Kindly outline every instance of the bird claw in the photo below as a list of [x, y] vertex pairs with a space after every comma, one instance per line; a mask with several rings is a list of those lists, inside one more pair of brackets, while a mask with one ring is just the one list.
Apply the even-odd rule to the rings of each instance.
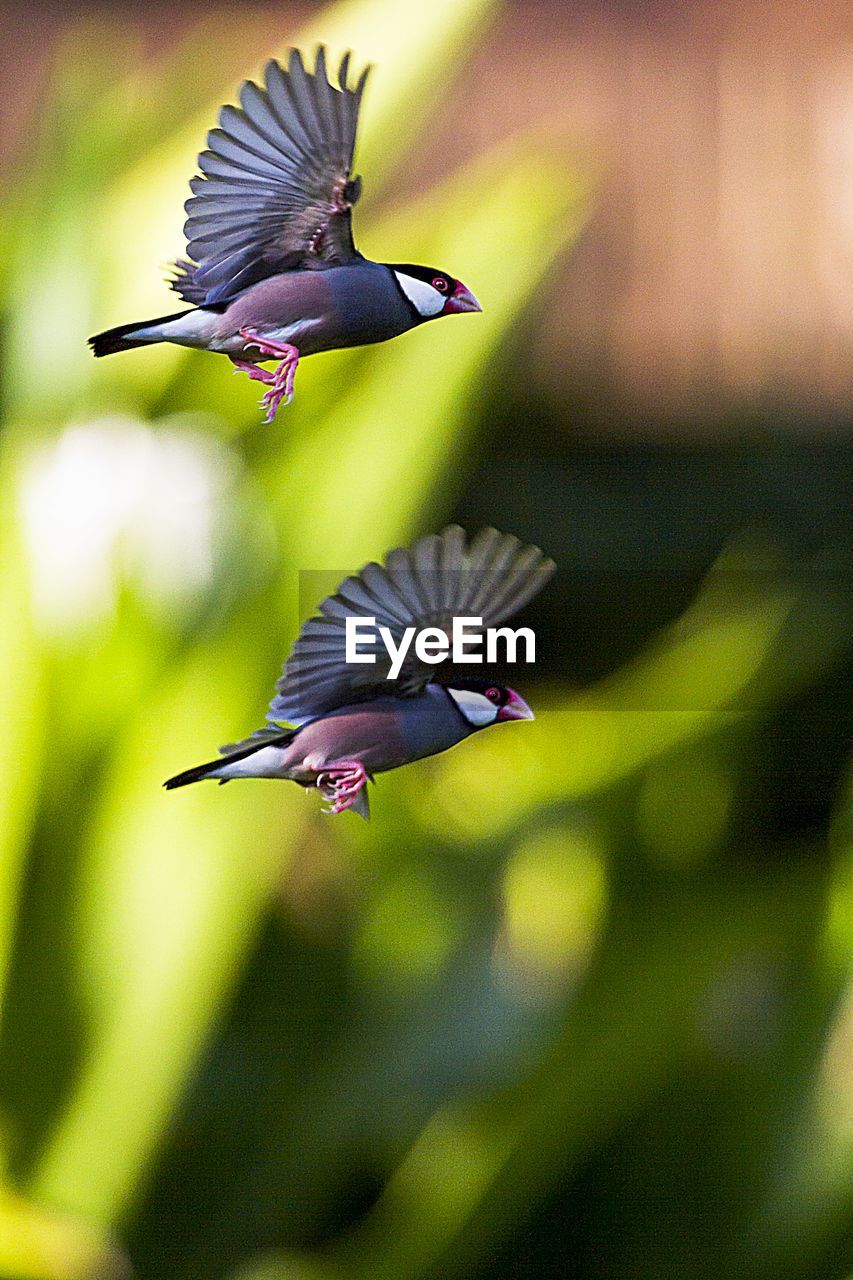
[[362, 764], [357, 761], [344, 761], [339, 764], [323, 770], [317, 775], [316, 785], [329, 805], [321, 811], [327, 814], [336, 814], [351, 808], [355, 803], [359, 793], [367, 781], [367, 774]]
[[230, 357], [234, 366], [233, 373], [245, 372], [250, 379], [269, 384], [273, 383], [275, 379], [275, 374], [270, 371], [262, 369], [251, 362], [240, 359], [236, 357]]
[[266, 410], [265, 424], [270, 424], [274, 419], [278, 408], [283, 399], [285, 406], [290, 404], [293, 398], [293, 387], [298, 358], [291, 360], [285, 360], [281, 362], [275, 371], [270, 388], [262, 397], [259, 403], [262, 408]]
[[258, 349], [262, 358], [279, 358], [280, 362], [274, 372], [263, 370], [251, 362], [231, 357], [236, 367], [248, 373], [250, 378], [264, 382], [269, 388], [261, 398], [260, 405], [265, 411], [265, 425], [272, 422], [282, 401], [287, 405], [293, 400], [295, 375], [299, 362], [299, 350], [290, 343], [277, 343], [265, 338], [254, 329], [242, 328], [238, 331], [247, 344]]

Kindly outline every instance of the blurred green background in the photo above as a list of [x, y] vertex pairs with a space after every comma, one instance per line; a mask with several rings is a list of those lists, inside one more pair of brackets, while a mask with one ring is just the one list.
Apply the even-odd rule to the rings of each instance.
[[[3, 133], [0, 640], [0, 951], [0, 1275], [11, 1280], [334, 1280], [492, 1278], [848, 1280], [851, 1262], [853, 875], [848, 744], [850, 331], [842, 305], [844, 192], [837, 92], [848, 44], [831, 21], [817, 34], [787, 5], [498, 4], [495, 0], [353, 0], [328, 8], [10, 8], [3, 65], [22, 74]], [[424, 328], [388, 346], [321, 357], [300, 368], [295, 404], [262, 427], [255, 388], [213, 357], [163, 347], [94, 363], [83, 340], [102, 327], [173, 309], [157, 265], [179, 252], [185, 186], [216, 107], [270, 55], [320, 39], [378, 64], [366, 101], [358, 162], [366, 182], [356, 235], [369, 256], [439, 264], [471, 284], [485, 313]], [[371, 824], [320, 816], [316, 797], [270, 782], [165, 794], [162, 780], [260, 725], [281, 662], [313, 600], [300, 593], [300, 572], [343, 573], [452, 518], [473, 532], [487, 522], [540, 544], [560, 573], [530, 611], [540, 661], [517, 681], [538, 717], [379, 780]], [[702, 175], [714, 171], [718, 202], [709, 214]]]

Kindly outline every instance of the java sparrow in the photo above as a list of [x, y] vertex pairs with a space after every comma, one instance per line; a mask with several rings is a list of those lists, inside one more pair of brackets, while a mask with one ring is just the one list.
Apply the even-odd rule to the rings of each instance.
[[347, 662], [347, 619], [357, 619], [367, 629], [385, 626], [399, 655], [408, 630], [434, 627], [448, 637], [454, 618], [479, 618], [485, 631], [519, 611], [547, 582], [556, 567], [537, 547], [522, 545], [517, 538], [487, 528], [469, 543], [462, 528], [454, 525], [389, 554], [383, 567], [373, 561], [340, 585], [337, 593], [323, 600], [318, 613], [304, 624], [279, 680], [267, 717], [267, 725], [245, 740], [221, 749], [221, 759], [201, 764], [166, 781], [168, 790], [205, 778], [225, 781], [249, 777], [286, 779], [320, 791], [333, 814], [352, 808], [367, 819], [369, 811], [366, 783], [374, 775], [444, 751], [486, 727], [501, 722], [533, 718], [533, 712], [519, 694], [490, 680], [468, 676], [437, 679], [436, 668], [409, 646], [393, 680], [394, 664], [383, 636], [358, 651], [375, 657], [375, 662]]
[[[348, 82], [350, 54], [343, 56], [335, 87], [327, 76], [325, 50], [319, 47], [313, 72], [306, 70], [299, 50], [291, 50], [287, 68], [272, 60], [266, 67], [264, 88], [246, 80], [239, 92], [241, 107], [224, 106], [197, 162], [201, 173], [189, 182], [193, 195], [186, 203], [187, 258], [176, 261], [170, 285], [191, 308], [168, 316], [122, 325], [89, 338], [95, 357], [163, 341], [226, 354], [236, 367], [268, 387], [261, 402], [271, 422], [283, 397], [289, 403], [299, 358], [319, 352], [385, 341], [437, 316], [482, 309], [473, 294], [458, 280], [443, 271], [426, 266], [376, 263], [359, 254], [352, 239], [351, 211], [361, 192], [361, 178], [351, 176], [359, 109], [369, 67], [352, 86]], [[279, 360], [274, 372], [260, 368], [258, 361]]]

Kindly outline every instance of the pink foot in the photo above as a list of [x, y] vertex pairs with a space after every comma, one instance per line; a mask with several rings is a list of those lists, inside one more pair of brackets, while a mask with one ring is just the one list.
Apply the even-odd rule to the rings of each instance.
[[316, 785], [329, 805], [323, 812], [334, 814], [342, 812], [352, 807], [368, 779], [363, 765], [357, 761], [342, 761], [321, 771], [317, 776]]
[[[266, 411], [265, 423], [272, 423], [282, 398], [288, 405], [293, 398], [294, 380], [299, 361], [299, 352], [297, 347], [288, 343], [279, 343], [265, 337], [253, 329], [244, 327], [239, 330], [240, 335], [248, 345], [258, 350], [262, 358], [278, 358], [280, 362], [274, 373], [259, 370], [255, 373], [249, 372], [249, 376], [265, 382], [270, 387], [259, 402]], [[240, 368], [251, 362], [233, 361]], [[251, 369], [257, 369], [252, 363]]]
[[237, 357], [231, 356], [230, 358], [235, 368], [235, 372], [240, 371], [244, 372], [253, 380], [257, 380], [269, 385], [274, 382], [275, 376], [273, 372], [262, 369], [258, 366], [249, 361], [244, 360]]

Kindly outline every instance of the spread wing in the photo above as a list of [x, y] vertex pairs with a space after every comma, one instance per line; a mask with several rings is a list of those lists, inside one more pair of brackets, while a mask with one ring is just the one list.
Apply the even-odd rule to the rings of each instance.
[[192, 197], [186, 203], [187, 258], [179, 260], [171, 286], [187, 301], [197, 305], [227, 302], [248, 286], [279, 272], [309, 268], [321, 269], [359, 259], [351, 234], [351, 209], [360, 194], [360, 179], [351, 177], [360, 102], [370, 68], [366, 68], [352, 88], [348, 83], [350, 53], [345, 54], [338, 72], [338, 88], [328, 81], [324, 47], [318, 49], [314, 71], [306, 71], [299, 50], [291, 50], [287, 70], [273, 60], [266, 67], [264, 88], [248, 80], [240, 89], [241, 107], [224, 106], [219, 115], [219, 126], [208, 134], [208, 149], [199, 156], [200, 175], [191, 180]]
[[437, 677], [437, 665], [421, 663], [412, 647], [397, 680], [388, 679], [390, 660], [383, 642], [359, 644], [360, 652], [377, 655], [375, 664], [346, 664], [346, 617], [372, 618], [390, 630], [397, 646], [406, 628], [438, 627], [450, 636], [453, 617], [480, 617], [484, 628], [498, 625], [522, 608], [548, 580], [556, 566], [536, 547], [523, 545], [517, 538], [486, 528], [468, 546], [463, 529], [452, 525], [439, 534], [422, 538], [411, 547], [390, 552], [384, 566], [371, 562], [360, 573], [343, 581], [337, 593], [321, 602], [320, 613], [305, 624], [286, 663], [267, 717], [271, 724], [281, 721], [300, 723], [341, 706], [380, 694], [411, 697]]

